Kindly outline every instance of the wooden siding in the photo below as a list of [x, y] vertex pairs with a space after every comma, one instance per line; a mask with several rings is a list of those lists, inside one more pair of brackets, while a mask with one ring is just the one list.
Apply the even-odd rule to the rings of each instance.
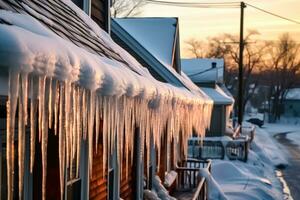
[[91, 18], [103, 29], [107, 31], [108, 31], [109, 22], [108, 15], [109, 10], [108, 9], [108, 1], [110, 0], [91, 0]]
[[[133, 189], [134, 185], [133, 180], [134, 182], [133, 175], [133, 171], [132, 166], [129, 166], [128, 169], [128, 175], [126, 178], [126, 172], [125, 170], [123, 171], [121, 176], [120, 191], [120, 197], [125, 200], [129, 200], [133, 199]], [[126, 162], [124, 158], [123, 163], [123, 169], [126, 169]]]
[[93, 160], [92, 177], [90, 178], [89, 197], [90, 199], [95, 200], [106, 200], [107, 198], [107, 170], [104, 170], [104, 175], [103, 172], [103, 155], [102, 146], [100, 143], [98, 146], [98, 151], [97, 155], [95, 151], [94, 150]]

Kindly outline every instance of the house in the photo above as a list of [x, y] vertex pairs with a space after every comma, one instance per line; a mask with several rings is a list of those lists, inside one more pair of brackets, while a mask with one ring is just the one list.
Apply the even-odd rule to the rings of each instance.
[[[158, 164], [166, 162], [165, 155], [172, 156], [173, 164], [182, 160], [187, 150], [187, 140], [193, 133], [202, 136], [209, 125], [207, 118], [211, 111], [211, 100], [190, 84], [188, 79], [172, 74], [171, 79], [177, 83], [172, 85], [155, 80], [147, 69], [112, 40], [105, 30], [109, 32], [109, 19], [108, 15], [109, 1], [83, 0], [74, 1], [78, 6], [67, 0], [39, 1], [15, 0], [1, 0], [0, 5], [0, 62], [1, 102], [0, 139], [1, 171], [0, 176], [1, 198], [8, 199], [87, 199], [143, 199], [144, 177], [149, 186], [156, 163], [151, 160], [150, 153], [157, 153]], [[168, 154], [162, 154], [165, 150], [165, 143], [180, 147], [177, 152], [167, 147]], [[160, 168], [160, 173], [167, 171]], [[84, 8], [85, 13], [79, 7]]]
[[202, 89], [213, 101], [213, 109], [210, 128], [205, 136], [224, 136], [226, 132], [226, 127], [229, 121], [230, 114], [232, 110], [234, 100], [231, 94], [226, 88], [224, 84], [224, 59], [182, 59], [181, 63], [182, 69], [194, 83]]
[[[181, 71], [179, 35], [179, 27], [177, 18], [119, 18], [112, 20], [111, 31], [112, 38], [121, 46], [129, 52], [133, 56], [144, 66], [148, 69], [152, 76], [158, 80], [186, 90], [192, 91], [206, 99], [207, 105], [207, 109], [211, 104], [211, 100]], [[152, 170], [149, 174], [158, 174], [163, 183], [167, 178], [176, 168], [178, 159], [175, 158], [174, 151], [177, 152], [186, 147], [187, 143], [186, 141], [178, 143], [175, 141], [170, 141], [169, 138], [170, 131], [168, 128], [164, 133], [162, 141], [162, 148], [160, 153], [156, 146], [152, 152], [150, 166], [145, 167]], [[204, 110], [198, 113], [199, 117], [206, 116], [207, 111]], [[158, 166], [157, 170], [152, 166]]]
[[300, 117], [300, 88], [291, 88], [293, 89], [289, 89], [284, 98], [283, 103], [283, 115], [287, 117]]

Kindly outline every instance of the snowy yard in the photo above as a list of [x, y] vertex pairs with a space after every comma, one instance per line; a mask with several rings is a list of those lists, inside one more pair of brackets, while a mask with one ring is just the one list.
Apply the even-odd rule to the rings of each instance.
[[[288, 166], [287, 155], [288, 151], [276, 141], [273, 136], [281, 130], [290, 131], [299, 130], [299, 125], [281, 125], [267, 124], [262, 128], [256, 128], [256, 135], [254, 141], [252, 142], [249, 154], [249, 158], [247, 162], [222, 160], [214, 160], [212, 164], [212, 176], [219, 185], [223, 194], [218, 193], [215, 189], [210, 196], [213, 199], [223, 199], [223, 195], [228, 199], [244, 199], [249, 200], [255, 199], [259, 200], [264, 199], [293, 199], [284, 193], [289, 193], [289, 189], [285, 187], [285, 192], [283, 192], [283, 183], [279, 180], [278, 175], [279, 171], [276, 171], [276, 166]], [[300, 135], [292, 136], [294, 137], [300, 138]]]

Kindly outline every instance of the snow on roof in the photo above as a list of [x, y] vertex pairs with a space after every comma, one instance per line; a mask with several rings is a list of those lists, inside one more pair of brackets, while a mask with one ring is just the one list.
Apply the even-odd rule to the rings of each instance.
[[[181, 75], [177, 73], [175, 69], [171, 66], [172, 60], [172, 53], [174, 49], [174, 43], [176, 31], [177, 18], [121, 18], [123, 19], [118, 18], [113, 20], [112, 27], [113, 31], [119, 27], [115, 26], [115, 21], [122, 29], [122, 33], [126, 32], [126, 34], [129, 34], [132, 40], [136, 40], [142, 47], [143, 45], [145, 51], [149, 52], [151, 56], [158, 60], [160, 64], [159, 66], [152, 66], [156, 64], [151, 63], [150, 67], [155, 69], [160, 68], [156, 72], [164, 78], [168, 78], [166, 81], [171, 84], [176, 85], [174, 86], [184, 87], [193, 92], [199, 94], [209, 100], [209, 97], [202, 92], [185, 74], [186, 73], [181, 72]], [[119, 31], [115, 31], [116, 34], [121, 34]], [[163, 60], [168, 60], [168, 62], [164, 62]], [[119, 37], [123, 37], [123, 35], [119, 35]], [[162, 31], [156, 31], [158, 30], [164, 30]], [[132, 47], [134, 50], [136, 48]]]
[[215, 105], [221, 105], [225, 104], [226, 105], [230, 105], [234, 103], [234, 102], [233, 98], [229, 96], [217, 85], [216, 88], [201, 87], [201, 90], [207, 94], [213, 101]]
[[[83, 12], [73, 4], [66, 0], [50, 4], [48, 1], [47, 9], [43, 10], [34, 3], [30, 1], [22, 2], [16, 2], [11, 4], [5, 4], [5, 9], [12, 10], [17, 9], [17, 12], [28, 14], [19, 14], [3, 10], [0, 11], [1, 35], [0, 56], [4, 61], [0, 65], [5, 67], [12, 66], [18, 66], [24, 71], [53, 76], [61, 80], [69, 79], [80, 84], [89, 89], [98, 89], [105, 95], [120, 95], [125, 94], [131, 96], [142, 95], [146, 96], [164, 95], [171, 96], [183, 99], [196, 98], [210, 101], [205, 95], [193, 94], [187, 90], [158, 82], [150, 74], [147, 69], [141, 66], [136, 60], [120, 47], [112, 41], [109, 35], [88, 18]], [[61, 14], [62, 7], [69, 7], [66, 14]], [[174, 23], [176, 19], [165, 21]], [[62, 18], [61, 23], [57, 22], [58, 18]]]
[[294, 89], [289, 89], [285, 97], [285, 99], [292, 100], [300, 100], [300, 88], [292, 88]]
[[[217, 82], [222, 83], [223, 81], [224, 61], [223, 59], [182, 59], [181, 62], [181, 67], [183, 71], [187, 74], [192, 81], [196, 83], [211, 82]], [[213, 63], [216, 63], [216, 68], [212, 68]]]
[[173, 55], [173, 49], [175, 41], [176, 32], [177, 20], [176, 18], [122, 18], [118, 19], [113, 19], [124, 29], [138, 42], [146, 49], [157, 59], [164, 65], [172, 69]]

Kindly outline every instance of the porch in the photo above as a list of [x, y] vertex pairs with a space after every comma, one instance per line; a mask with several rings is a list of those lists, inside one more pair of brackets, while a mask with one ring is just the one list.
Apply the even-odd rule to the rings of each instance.
[[189, 160], [182, 161], [176, 168], [177, 174], [178, 174], [175, 187], [174, 189], [170, 191], [170, 194], [174, 197], [179, 200], [206, 200], [207, 198], [207, 182], [206, 178], [199, 176], [199, 169], [202, 168], [207, 168], [210, 173], [211, 169], [211, 161], [209, 160], [205, 160], [187, 159]]

